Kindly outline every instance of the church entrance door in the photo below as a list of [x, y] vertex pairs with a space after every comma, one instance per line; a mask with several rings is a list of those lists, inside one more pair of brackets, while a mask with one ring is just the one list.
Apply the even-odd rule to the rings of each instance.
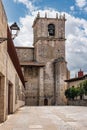
[[48, 104], [48, 99], [44, 99], [44, 105], [47, 106]]

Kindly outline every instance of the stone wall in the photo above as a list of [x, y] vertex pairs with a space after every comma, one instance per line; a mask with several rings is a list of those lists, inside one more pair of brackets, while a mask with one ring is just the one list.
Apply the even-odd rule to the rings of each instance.
[[54, 69], [53, 62], [51, 61], [49, 62], [47, 62], [46, 66], [45, 64], [44, 73], [45, 71], [44, 76], [44, 98], [48, 100], [48, 105], [54, 105]]
[[[44, 72], [44, 98], [48, 101], [48, 105], [52, 105], [56, 104], [57, 105], [62, 104], [60, 105], [66, 104], [66, 97], [64, 96], [64, 92], [66, 88], [66, 83], [63, 81], [66, 80], [68, 77], [68, 72], [66, 63], [65, 58], [65, 20], [64, 16], [61, 16], [59, 19], [58, 17], [54, 18], [46, 18], [48, 17], [43, 18], [38, 15], [34, 22], [33, 26], [34, 32], [34, 44], [35, 48], [34, 53], [36, 61], [41, 63], [45, 63]], [[55, 35], [53, 36], [49, 36], [48, 30], [48, 26], [49, 24], [53, 24], [55, 27]], [[65, 60], [64, 61], [57, 64], [56, 63], [56, 67], [54, 67], [54, 61], [61, 57]], [[55, 77], [57, 78], [54, 78]]]
[[51, 38], [55, 40], [57, 38], [58, 39], [62, 38], [61, 37], [65, 39], [65, 17], [63, 16], [60, 17], [62, 18], [56, 18], [58, 17], [54, 18], [47, 18], [37, 17], [34, 22], [33, 24], [34, 34], [34, 44], [36, 44], [36, 42], [40, 39], [41, 41], [41, 38], [50, 38], [50, 36], [48, 34], [48, 25], [51, 23], [55, 25], [55, 37]]
[[[3, 41], [5, 42], [0, 43], [0, 122], [2, 122], [6, 120], [8, 114], [10, 114], [16, 111], [17, 108], [23, 105], [24, 105], [24, 87], [21, 81], [15, 68], [12, 61], [11, 60], [9, 55], [7, 51], [7, 41]], [[0, 1], [0, 39], [1, 37], [3, 38], [7, 38], [7, 19], [4, 9], [3, 5], [1, 0]], [[16, 100], [16, 86], [15, 75], [17, 75], [18, 77], [19, 82], [18, 84], [18, 88], [20, 85], [20, 93], [22, 93], [22, 98], [20, 99], [17, 98], [17, 103]], [[19, 101], [21, 102], [19, 105]], [[20, 94], [19, 95], [20, 97]]]
[[39, 105], [42, 106], [44, 105], [44, 97], [45, 93], [44, 86], [44, 67], [40, 67], [39, 70]]
[[[23, 99], [24, 93], [24, 87], [16, 71], [10, 58], [8, 54], [7, 56], [7, 77], [8, 83], [10, 82], [12, 85], [12, 89], [13, 93], [12, 91], [13, 102], [12, 100], [13, 104], [12, 102], [13, 109], [12, 112], [13, 114], [16, 110], [17, 108], [18, 110], [17, 106], [19, 106], [19, 107], [24, 105], [25, 104], [25, 100]], [[7, 86], [8, 86], [7, 89], [7, 101], [8, 99], [8, 90], [9, 84]], [[20, 100], [21, 101], [22, 101], [20, 105], [18, 104]], [[8, 107], [8, 100], [7, 102], [7, 109]], [[17, 94], [16, 92], [17, 90]], [[16, 97], [17, 95], [17, 99]], [[8, 112], [7, 113], [8, 115]]]
[[[3, 42], [3, 44], [0, 44], [0, 80], [1, 78], [0, 82], [1, 80], [0, 87], [0, 122], [4, 121], [6, 118], [6, 104], [5, 106], [6, 100], [6, 77], [5, 79], [6, 75], [6, 68], [7, 62], [6, 64], [7, 52], [7, 46], [6, 42]], [[0, 37], [7, 37], [7, 19], [2, 3], [2, 1], [0, 1]]]
[[68, 105], [70, 105], [73, 106], [71, 105], [76, 106], [87, 106], [87, 100], [75, 100], [73, 101], [68, 101]]
[[28, 66], [24, 67], [24, 75], [26, 83], [25, 94], [25, 99], [26, 97], [25, 103], [26, 105], [35, 106], [39, 105], [39, 71], [38, 67], [31, 67]]
[[39, 62], [43, 62], [41, 63], [46, 62], [44, 63], [48, 62], [53, 59], [57, 59], [59, 56], [60, 58], [60, 56], [65, 58], [65, 41], [51, 40], [53, 39], [46, 40], [48, 39], [44, 40], [45, 39], [41, 40], [37, 40], [39, 41], [35, 44], [35, 50], [34, 55], [35, 53], [35, 59]]
[[34, 48], [32, 47], [16, 47], [17, 54], [19, 58], [20, 62], [27, 62], [35, 60], [34, 59]]
[[[65, 20], [63, 16], [59, 19], [60, 18], [45, 18], [37, 17], [34, 22], [33, 26], [34, 34], [34, 44], [35, 48], [34, 53], [36, 61], [41, 62], [46, 62], [44, 63], [48, 62], [53, 59], [56, 59], [61, 56], [65, 58]], [[48, 31], [48, 25], [50, 24], [54, 24], [55, 28], [55, 35], [53, 36], [49, 36]]]
[[67, 78], [67, 65], [64, 59], [65, 58], [60, 57], [62, 58], [58, 58], [58, 59], [54, 61], [55, 76], [54, 78], [55, 80], [55, 104], [57, 105], [61, 105], [59, 104], [64, 105], [65, 105], [67, 101], [64, 92], [65, 94], [66, 87], [66, 83], [64, 82]]

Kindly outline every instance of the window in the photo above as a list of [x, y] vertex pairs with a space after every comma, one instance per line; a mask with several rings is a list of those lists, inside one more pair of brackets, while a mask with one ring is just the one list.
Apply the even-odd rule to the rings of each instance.
[[49, 24], [48, 26], [48, 30], [49, 36], [54, 36], [55, 34], [55, 25], [53, 24]]

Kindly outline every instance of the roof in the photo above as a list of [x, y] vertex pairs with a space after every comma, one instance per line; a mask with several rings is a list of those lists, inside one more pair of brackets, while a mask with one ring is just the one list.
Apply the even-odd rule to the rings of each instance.
[[67, 82], [71, 82], [81, 80], [85, 80], [83, 79], [87, 78], [87, 75], [85, 75], [81, 77], [72, 78], [64, 81]]
[[19, 76], [21, 81], [25, 87], [25, 83], [24, 79], [21, 68], [18, 57], [16, 51], [13, 41], [11, 37], [11, 32], [10, 34], [9, 26], [7, 29], [8, 38], [7, 45], [7, 50], [13, 64]]
[[32, 62], [22, 62], [20, 63], [22, 67], [23, 66], [31, 66], [42, 67], [46, 65], [43, 63], [39, 63], [34, 61]]
[[32, 47], [27, 47], [19, 46], [14, 47], [17, 49], [34, 49], [33, 45]]

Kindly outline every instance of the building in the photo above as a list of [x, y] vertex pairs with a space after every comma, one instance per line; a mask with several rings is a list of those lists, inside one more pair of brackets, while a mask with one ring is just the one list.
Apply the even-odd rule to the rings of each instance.
[[69, 88], [73, 86], [78, 87], [80, 83], [81, 83], [86, 80], [87, 80], [87, 74], [84, 75], [84, 73], [80, 68], [80, 72], [79, 70], [78, 75], [73, 78], [66, 80], [64, 81], [67, 82], [67, 88]]
[[7, 22], [8, 24], [7, 19], [2, 2], [1, 0], [0, 1], [0, 38], [7, 38], [7, 40], [3, 41], [4, 42], [0, 41], [0, 122], [2, 122], [6, 120], [7, 119], [7, 115], [14, 113], [19, 107], [24, 105], [25, 103], [25, 99], [24, 90], [25, 84], [24, 79], [19, 62], [14, 45], [12, 40], [10, 31]]
[[83, 84], [87, 82], [87, 74], [83, 74], [85, 73], [80, 69], [79, 73], [78, 71], [78, 76], [76, 76], [73, 78], [66, 80], [65, 81], [67, 84], [67, 88], [73, 88], [71, 87], [77, 88], [81, 88], [81, 91], [82, 95], [80, 95], [76, 96], [74, 100], [72, 100], [68, 99], [67, 102], [68, 105], [81, 106], [87, 106], [87, 94], [84, 93], [83, 95], [83, 91], [82, 87], [83, 89]]
[[25, 80], [26, 81], [25, 86], [25, 104], [30, 106], [45, 105], [62, 105], [66, 104], [66, 99], [64, 94], [66, 87], [67, 87], [65, 82], [63, 81], [69, 78], [69, 72], [67, 68], [67, 63], [65, 57], [65, 24], [66, 18], [65, 20], [65, 15], [60, 15], [59, 18], [57, 13], [56, 18], [48, 18], [46, 14], [45, 13], [45, 17], [40, 17], [40, 13], [38, 13], [33, 23], [33, 28], [34, 40], [33, 47], [16, 47], [17, 54], [19, 58], [20, 63]]

